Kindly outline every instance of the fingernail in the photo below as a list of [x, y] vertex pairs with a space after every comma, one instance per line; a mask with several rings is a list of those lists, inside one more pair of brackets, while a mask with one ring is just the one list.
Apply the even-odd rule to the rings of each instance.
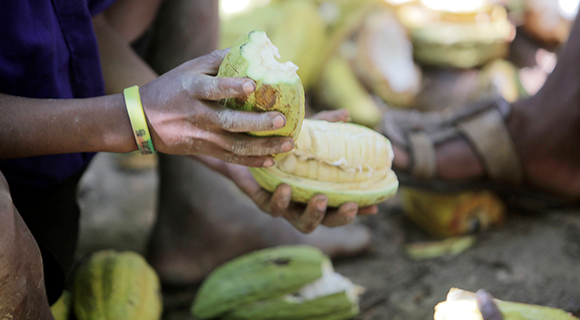
[[293, 143], [289, 141], [288, 141], [284, 143], [283, 143], [281, 147], [282, 152], [288, 152], [292, 150], [293, 148]]
[[357, 214], [358, 210], [358, 205], [357, 205], [354, 203], [349, 203], [345, 204], [346, 207], [344, 208], [346, 212], [346, 216], [350, 217], [354, 217]]
[[317, 209], [320, 211], [325, 211], [327, 206], [327, 202], [326, 199], [322, 199], [324, 200], [319, 200], [316, 205]]
[[248, 81], [243, 84], [243, 90], [246, 94], [250, 94], [250, 93], [254, 92], [255, 88], [255, 84], [251, 81]]
[[282, 208], [287, 206], [290, 201], [291, 195], [291, 190], [289, 186], [286, 186], [289, 188], [286, 188], [282, 189], [282, 191], [278, 199], [277, 204], [279, 208]]
[[274, 165], [274, 163], [273, 159], [268, 159], [264, 161], [263, 166], [265, 167], [269, 167]]
[[277, 202], [277, 206], [280, 208], [284, 208], [288, 203], [288, 198], [283, 196], [279, 198]]
[[348, 217], [354, 218], [356, 215], [358, 211], [358, 209], [356, 208], [354, 209], [347, 210], [349, 211], [347, 213]]
[[284, 116], [280, 115], [279, 115], [275, 117], [273, 121], [273, 124], [275, 128], [281, 128], [285, 125], [286, 121]]

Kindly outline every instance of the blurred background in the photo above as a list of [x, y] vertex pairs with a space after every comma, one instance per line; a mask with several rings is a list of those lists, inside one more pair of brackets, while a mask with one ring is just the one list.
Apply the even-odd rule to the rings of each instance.
[[[448, 112], [470, 103], [500, 95], [510, 102], [535, 94], [553, 69], [578, 11], [579, 0], [408, 0], [220, 0], [221, 33], [220, 48], [228, 47], [252, 29], [264, 30], [279, 49], [282, 61], [293, 61], [306, 88], [308, 114], [323, 110], [345, 108], [349, 110], [353, 122], [375, 129], [380, 127], [382, 113], [389, 108], [412, 109], [421, 112]], [[368, 289], [361, 301], [361, 315], [356, 319], [432, 319], [434, 305], [444, 299], [449, 288], [458, 287], [474, 291], [483, 287], [501, 299], [552, 306], [580, 314], [580, 215], [572, 211], [531, 211], [512, 208], [491, 191], [481, 190], [445, 194], [401, 187], [398, 197], [381, 205], [379, 216], [361, 218], [356, 222], [367, 226], [373, 233], [373, 248], [361, 256], [336, 261], [336, 270]], [[155, 217], [157, 178], [155, 156], [103, 153], [98, 155], [83, 179], [79, 195], [83, 211], [79, 255], [103, 248], [127, 249], [142, 252]], [[184, 307], [192, 292], [166, 298], [167, 319], [191, 319]]]

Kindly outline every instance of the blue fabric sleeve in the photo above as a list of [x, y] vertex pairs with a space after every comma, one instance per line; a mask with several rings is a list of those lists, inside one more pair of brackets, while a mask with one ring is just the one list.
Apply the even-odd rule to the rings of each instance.
[[88, 2], [88, 7], [90, 12], [92, 16], [95, 16], [102, 12], [112, 5], [116, 0], [87, 0]]

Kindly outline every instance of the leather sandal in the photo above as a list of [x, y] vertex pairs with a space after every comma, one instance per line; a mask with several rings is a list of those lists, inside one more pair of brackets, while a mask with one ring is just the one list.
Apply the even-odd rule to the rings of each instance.
[[[469, 105], [451, 113], [423, 113], [416, 111], [389, 110], [384, 114], [381, 131], [393, 144], [405, 149], [410, 156], [410, 164], [407, 170], [395, 170], [401, 185], [444, 192], [454, 192], [471, 189], [488, 189], [493, 190], [503, 197], [507, 205], [536, 211], [547, 209], [577, 207], [578, 201], [550, 194], [526, 185], [523, 168], [506, 126], [506, 122], [511, 114], [511, 106], [504, 98], [498, 97], [493, 99]], [[436, 146], [457, 138], [465, 138], [476, 153], [484, 169], [485, 177], [462, 182], [440, 180], [437, 176]]]

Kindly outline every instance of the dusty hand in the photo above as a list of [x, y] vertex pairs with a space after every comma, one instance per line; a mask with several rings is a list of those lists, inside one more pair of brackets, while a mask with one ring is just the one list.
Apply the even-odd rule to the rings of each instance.
[[484, 320], [504, 320], [503, 316], [495, 304], [492, 297], [489, 293], [482, 289], [477, 291], [476, 296], [478, 306]]
[[271, 130], [283, 127], [286, 121], [282, 113], [276, 112], [261, 113], [237, 111], [221, 107], [216, 101], [223, 98], [245, 96], [254, 91], [256, 85], [251, 79], [214, 77], [227, 50], [216, 51], [185, 63], [144, 86], [140, 90], [142, 101], [156, 151], [172, 154], [205, 155], [217, 158], [225, 161], [254, 167], [267, 166], [273, 163], [270, 155], [290, 151], [293, 147], [293, 140], [289, 138], [258, 138], [249, 136], [243, 132]]
[[311, 198], [308, 204], [297, 203], [291, 201], [291, 186], [282, 183], [273, 193], [268, 192], [260, 187], [249, 172], [248, 168], [235, 165], [229, 165], [230, 169], [230, 173], [229, 177], [237, 184], [240, 189], [250, 196], [257, 205], [264, 211], [275, 217], [282, 217], [289, 221], [293, 226], [302, 232], [307, 233], [311, 232], [317, 228], [320, 224], [330, 227], [335, 227], [345, 225], [351, 223], [357, 215], [363, 215], [376, 214], [378, 209], [374, 206], [359, 208], [357, 204], [353, 202], [346, 203], [337, 208], [327, 208], [327, 196], [323, 194], [318, 194]]
[[[273, 193], [268, 192], [259, 185], [252, 176], [248, 168], [242, 166], [222, 163], [218, 163], [215, 159], [203, 158], [202, 160], [211, 167], [223, 173], [235, 182], [242, 191], [250, 196], [255, 203], [264, 211], [275, 217], [282, 217], [289, 221], [293, 226], [302, 232], [307, 233], [311, 232], [321, 224], [330, 227], [336, 227], [351, 223], [357, 215], [366, 215], [375, 214], [379, 211], [376, 205], [363, 208], [359, 208], [357, 204], [353, 202], [346, 203], [337, 208], [327, 208], [327, 195], [319, 194], [311, 198], [308, 204], [297, 203], [291, 201], [291, 187], [286, 184], [280, 184]], [[327, 111], [317, 114], [313, 118], [331, 121], [345, 121], [348, 117], [348, 112], [344, 110], [337, 111]]]

